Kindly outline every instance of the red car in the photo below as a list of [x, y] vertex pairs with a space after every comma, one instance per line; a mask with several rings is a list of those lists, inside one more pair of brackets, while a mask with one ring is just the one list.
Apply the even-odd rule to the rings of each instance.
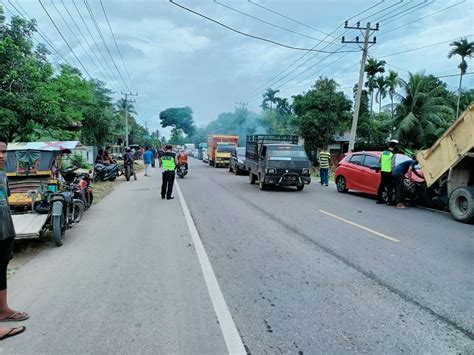
[[[380, 167], [380, 158], [381, 152], [377, 151], [364, 151], [360, 152], [349, 153], [340, 161], [336, 170], [335, 179], [338, 192], [346, 192], [349, 190], [355, 190], [373, 195], [377, 195], [377, 191], [380, 183], [381, 176], [379, 171]], [[395, 165], [410, 159], [408, 156], [401, 154], [396, 154]], [[412, 179], [414, 183], [422, 184], [425, 180], [412, 173]], [[422, 176], [421, 171], [417, 173]]]

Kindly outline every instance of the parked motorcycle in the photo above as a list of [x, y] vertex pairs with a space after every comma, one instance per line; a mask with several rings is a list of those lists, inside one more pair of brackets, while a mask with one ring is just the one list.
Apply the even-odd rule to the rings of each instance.
[[63, 176], [66, 182], [73, 185], [74, 194], [74, 198], [81, 199], [84, 203], [85, 210], [91, 207], [93, 201], [93, 197], [92, 180], [89, 173], [84, 172], [79, 174], [75, 173], [78, 167], [73, 166], [68, 168], [63, 171]]
[[188, 171], [188, 170], [185, 164], [182, 164], [177, 167], [177, 175], [182, 179], [187, 175]]
[[95, 182], [100, 181], [113, 181], [120, 175], [120, 171], [118, 166], [119, 165], [115, 163], [109, 164], [97, 163], [94, 167], [94, 180]]
[[65, 185], [65, 190], [60, 192], [50, 194], [49, 199], [51, 207], [51, 220], [50, 224], [54, 241], [57, 247], [63, 245], [63, 240], [66, 230], [71, 228], [81, 221], [85, 208], [83, 201], [74, 197], [74, 185]]

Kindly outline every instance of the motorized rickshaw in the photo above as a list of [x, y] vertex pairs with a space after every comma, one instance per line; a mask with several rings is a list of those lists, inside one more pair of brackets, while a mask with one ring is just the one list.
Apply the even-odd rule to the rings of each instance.
[[60, 172], [62, 155], [71, 153], [72, 149], [80, 149], [83, 145], [77, 141], [58, 141], [56, 142], [41, 142], [9, 143], [8, 148], [8, 155], [5, 169], [9, 182], [10, 193], [9, 202], [16, 233], [16, 239], [31, 239], [41, 237], [48, 229], [52, 230], [55, 241], [58, 246], [62, 244], [62, 237], [66, 229], [64, 223], [55, 223], [55, 218], [64, 221], [64, 216], [53, 217], [63, 212], [57, 209], [53, 211], [53, 201], [62, 199], [60, 191], [63, 187], [63, 180]]

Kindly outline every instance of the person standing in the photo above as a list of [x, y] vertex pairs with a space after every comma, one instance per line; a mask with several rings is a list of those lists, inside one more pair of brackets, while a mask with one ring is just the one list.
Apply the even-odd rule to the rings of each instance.
[[[28, 313], [15, 311], [9, 307], [7, 299], [7, 271], [8, 265], [13, 256], [13, 249], [14, 239], [16, 235], [11, 215], [10, 208], [8, 201], [9, 192], [7, 176], [4, 171], [7, 155], [7, 138], [0, 133], [0, 322], [7, 321], [23, 321], [29, 318]], [[10, 328], [4, 327], [0, 327], [0, 341], [10, 337], [18, 335], [25, 331], [27, 327], [16, 327]]]
[[419, 163], [415, 160], [410, 159], [400, 163], [393, 168], [392, 177], [395, 183], [396, 189], [396, 203], [397, 203], [396, 207], [400, 209], [406, 208], [404, 188], [405, 184], [405, 176], [408, 175], [408, 178], [411, 184], [412, 180], [412, 173], [418, 174], [416, 173], [415, 166]]
[[153, 154], [152, 162], [151, 164], [152, 168], [155, 168], [156, 167], [157, 151], [156, 147], [153, 147], [151, 150]]
[[320, 151], [318, 158], [320, 173], [320, 181], [321, 185], [323, 185], [328, 186], [329, 178], [329, 172], [331, 157], [330, 153], [326, 147]]
[[389, 148], [381, 153], [380, 160], [380, 165], [381, 177], [377, 195], [377, 199], [376, 203], [380, 204], [384, 203], [383, 198], [383, 193], [386, 188], [387, 192], [387, 204], [391, 204], [393, 200], [393, 189], [392, 170], [395, 164], [396, 151], [398, 144], [398, 140], [391, 140], [389, 143]]
[[145, 167], [145, 172], [144, 176], [146, 176], [150, 177], [150, 170], [153, 158], [153, 152], [151, 151], [149, 147], [146, 147], [145, 151], [143, 154], [143, 159]]
[[175, 171], [177, 163], [175, 154], [172, 150], [172, 145], [165, 145], [165, 152], [161, 154], [160, 158], [161, 166], [163, 170], [162, 177], [161, 198], [165, 200], [165, 196], [169, 200], [173, 199], [172, 192], [175, 176]]

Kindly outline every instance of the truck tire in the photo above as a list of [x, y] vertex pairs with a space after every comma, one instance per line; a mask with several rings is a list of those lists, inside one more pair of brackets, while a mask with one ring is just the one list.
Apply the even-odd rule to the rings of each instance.
[[251, 172], [249, 174], [249, 183], [251, 184], [255, 184], [256, 180], [256, 176]]
[[474, 187], [461, 186], [455, 189], [451, 194], [449, 198], [449, 209], [454, 219], [460, 222], [469, 223], [474, 217]]

